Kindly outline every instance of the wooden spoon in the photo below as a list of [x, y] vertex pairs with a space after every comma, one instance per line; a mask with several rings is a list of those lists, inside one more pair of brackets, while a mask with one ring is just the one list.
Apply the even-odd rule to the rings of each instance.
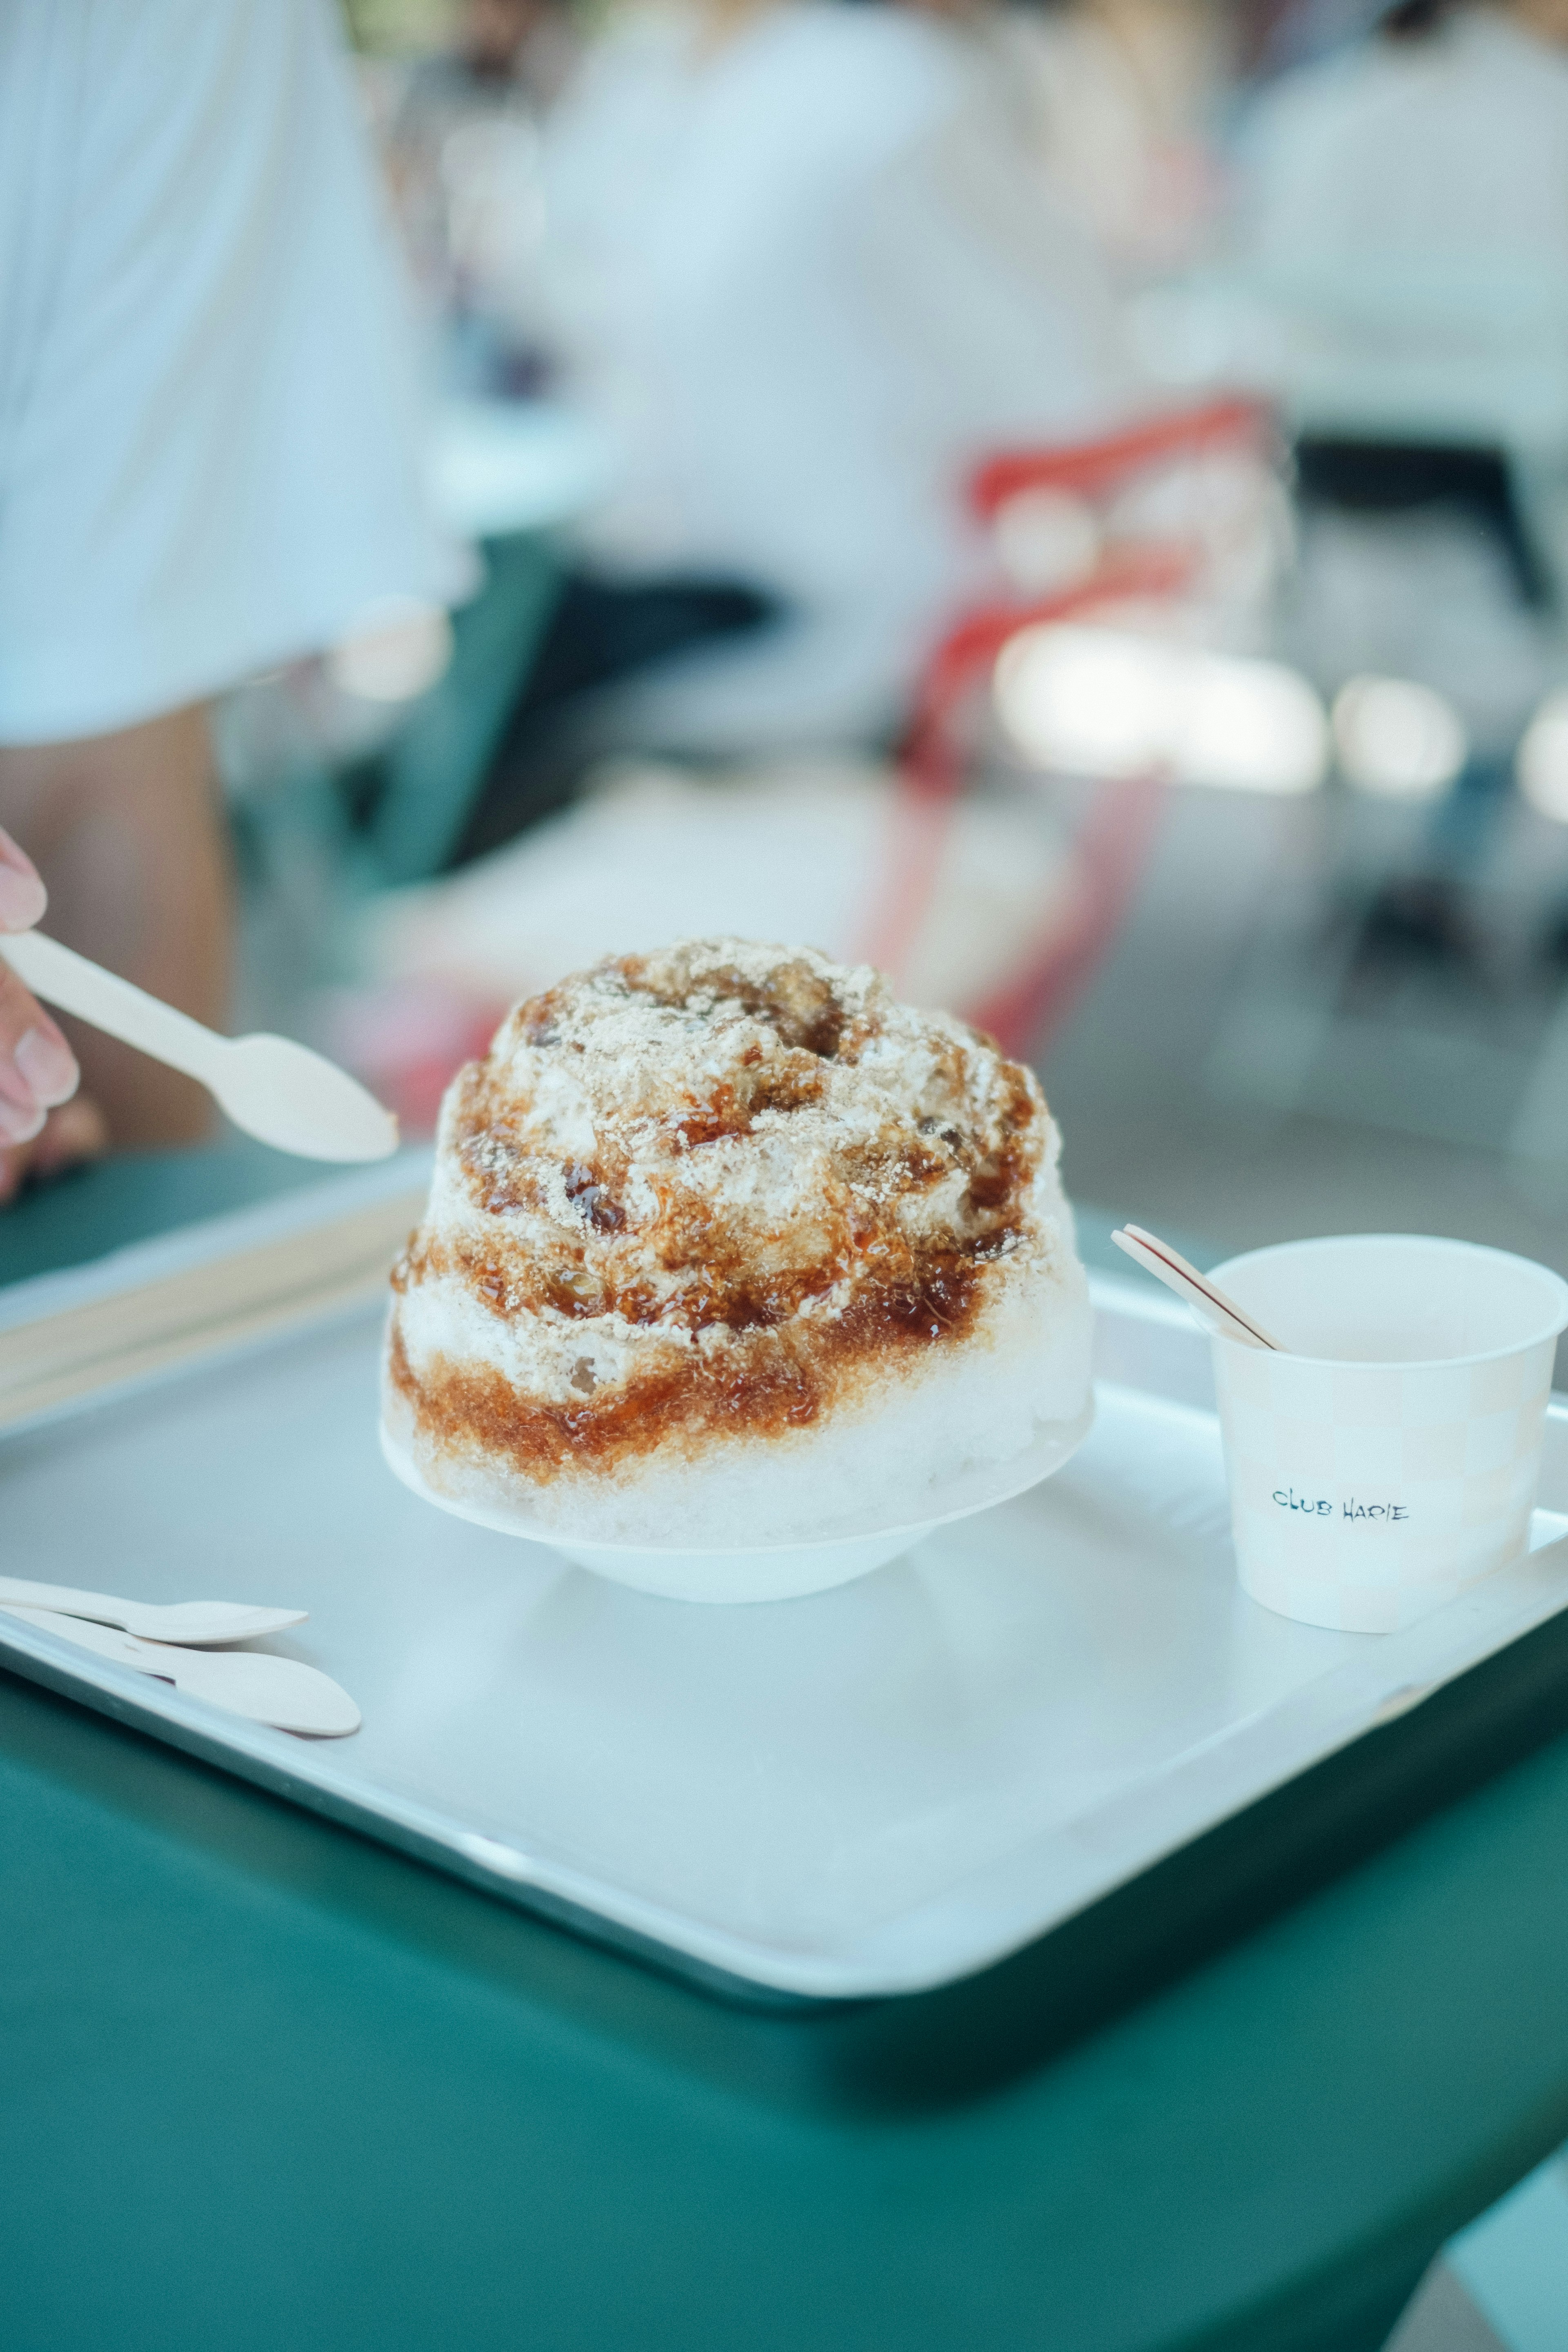
[[375, 1160], [396, 1150], [397, 1122], [356, 1080], [301, 1044], [263, 1033], [230, 1040], [42, 934], [36, 931], [0, 936], [0, 952], [34, 993], [205, 1084], [235, 1125], [274, 1148], [303, 1157], [339, 1162]]
[[219, 1601], [190, 1601], [174, 1604], [156, 1604], [26, 1580], [0, 1577], [0, 1607], [17, 1603], [104, 1623], [147, 1640], [174, 1643], [190, 1647], [212, 1647], [266, 1635], [305, 1622], [308, 1612]]
[[12, 1603], [2, 1613], [154, 1678], [224, 1709], [284, 1730], [321, 1737], [342, 1737], [359, 1729], [360, 1710], [346, 1692], [327, 1675], [303, 1663], [264, 1653], [240, 1652], [215, 1653], [142, 1641], [123, 1633], [47, 1611]]
[[1112, 1243], [1183, 1299], [1195, 1317], [1211, 1333], [1251, 1347], [1284, 1352], [1282, 1346], [1250, 1312], [1244, 1310], [1169, 1244], [1138, 1225], [1130, 1224], [1111, 1234]]

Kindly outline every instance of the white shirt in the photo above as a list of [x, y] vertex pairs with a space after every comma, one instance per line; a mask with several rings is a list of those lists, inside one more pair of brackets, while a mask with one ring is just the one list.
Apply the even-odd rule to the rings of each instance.
[[747, 646], [688, 663], [649, 726], [692, 746], [821, 740], [881, 724], [895, 714], [924, 647], [985, 574], [984, 551], [963, 511], [964, 475], [988, 451], [1093, 433], [1126, 396], [1112, 307], [1085, 238], [1050, 200], [980, 46], [901, 9], [790, 0], [707, 49], [690, 16], [643, 9], [609, 36], [552, 119], [545, 147], [552, 304], [577, 391], [619, 443], [623, 489], [586, 538], [600, 562], [626, 575], [702, 571], [752, 582], [788, 601], [794, 618]]
[[1243, 224], [1245, 246], [1284, 329], [1279, 373], [1300, 419], [1321, 428], [1499, 443], [1544, 454], [1568, 447], [1568, 55], [1494, 10], [1464, 10], [1425, 38], [1372, 39], [1348, 54], [1288, 77], [1261, 106], [1244, 152], [1252, 168]]
[[0, 741], [49, 740], [112, 730], [209, 695], [252, 672], [333, 642], [385, 598], [453, 599], [468, 584], [469, 562], [426, 519], [410, 356], [396, 274], [329, 0], [5, 0], [0, 10]]

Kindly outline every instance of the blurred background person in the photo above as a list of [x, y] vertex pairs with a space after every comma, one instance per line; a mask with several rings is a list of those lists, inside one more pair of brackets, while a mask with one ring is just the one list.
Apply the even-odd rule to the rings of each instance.
[[1244, 138], [1238, 205], [1243, 250], [1279, 303], [1289, 342], [1286, 387], [1295, 420], [1305, 433], [1354, 432], [1369, 443], [1447, 445], [1557, 457], [1568, 438], [1568, 13], [1564, 0], [1503, 0], [1487, 6], [1447, 6], [1444, 0], [1404, 0], [1362, 42], [1279, 80], [1258, 105]]
[[366, 79], [397, 215], [430, 333], [437, 340], [439, 373], [449, 388], [478, 396], [517, 397], [537, 390], [548, 373], [535, 301], [539, 246], [543, 227], [540, 128], [577, 64], [581, 45], [566, 0], [464, 0], [449, 44]]
[[962, 487], [973, 462], [997, 446], [1092, 435], [1136, 399], [1110, 287], [1088, 236], [1050, 192], [987, 43], [969, 22], [900, 6], [700, 0], [700, 5], [631, 8], [604, 34], [552, 116], [545, 133], [545, 292], [563, 392], [600, 423], [617, 452], [617, 488], [576, 530], [558, 617], [501, 751], [468, 851], [501, 841], [559, 789], [560, 752], [597, 688], [637, 669], [639, 682], [596, 709], [585, 740], [711, 757], [881, 740], [899, 725], [918, 666], [945, 620], [986, 575], [987, 551], [965, 518]]
[[[420, 487], [414, 386], [393, 257], [329, 0], [149, 0], [129, 12], [79, 0], [11, 0], [0, 16], [0, 817], [43, 872], [55, 934], [202, 1020], [223, 1024], [230, 974], [231, 887], [204, 705], [225, 686], [341, 637], [390, 598], [449, 599], [467, 586], [467, 562], [427, 522]], [[87, 1030], [74, 1034], [85, 1089], [37, 1141], [0, 1156], [0, 1197], [15, 1190], [30, 1151], [39, 1168], [99, 1144], [150, 1145], [194, 1139], [207, 1124], [207, 1097], [189, 1082]]]
[[1234, 13], [1215, 0], [1027, 0], [976, 12], [1006, 72], [1026, 132], [1059, 200], [1089, 229], [1119, 284], [1136, 286], [1190, 262], [1201, 252], [1221, 215], [1222, 178], [1217, 152], [1236, 72], [1238, 26]]
[[1439, 691], [1458, 717], [1471, 756], [1429, 845], [1437, 870], [1383, 900], [1381, 917], [1435, 948], [1457, 943], [1451, 887], [1479, 856], [1483, 816], [1498, 803], [1524, 722], [1563, 663], [1561, 596], [1568, 536], [1568, 6], [1561, 0], [1514, 0], [1480, 7], [1408, 0], [1345, 52], [1283, 78], [1261, 101], [1245, 141], [1240, 229], [1246, 261], [1275, 325], [1274, 360], [1293, 426], [1303, 533], [1290, 646], [1331, 696], [1354, 674], [1387, 675]]

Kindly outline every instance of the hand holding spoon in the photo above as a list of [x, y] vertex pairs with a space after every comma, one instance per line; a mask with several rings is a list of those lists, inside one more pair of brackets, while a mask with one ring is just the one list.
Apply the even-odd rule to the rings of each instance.
[[195, 1648], [212, 1647], [263, 1636], [305, 1622], [307, 1612], [218, 1601], [192, 1601], [171, 1604], [156, 1604], [26, 1580], [0, 1577], [0, 1608], [19, 1604], [108, 1624], [149, 1641], [173, 1643]]
[[1282, 1346], [1250, 1312], [1245, 1310], [1166, 1243], [1142, 1227], [1131, 1223], [1112, 1234], [1111, 1239], [1118, 1247], [1184, 1300], [1197, 1320], [1212, 1334], [1255, 1348], [1284, 1352]]
[[322, 1056], [293, 1041], [263, 1033], [228, 1039], [36, 930], [0, 936], [0, 953], [35, 994], [205, 1084], [235, 1125], [274, 1148], [308, 1158], [345, 1163], [387, 1157], [397, 1146], [397, 1122], [362, 1086]]

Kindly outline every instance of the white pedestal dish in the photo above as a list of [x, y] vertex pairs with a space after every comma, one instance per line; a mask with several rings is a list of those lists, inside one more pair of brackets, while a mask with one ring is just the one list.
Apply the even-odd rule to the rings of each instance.
[[456, 1499], [428, 1485], [405, 1446], [383, 1420], [380, 1438], [384, 1455], [400, 1481], [422, 1498], [467, 1521], [548, 1548], [584, 1570], [643, 1592], [671, 1600], [707, 1603], [756, 1603], [801, 1598], [852, 1581], [902, 1556], [934, 1528], [978, 1513], [1028, 1490], [1063, 1466], [1088, 1435], [1093, 1422], [1092, 1396], [1074, 1421], [1045, 1425], [1034, 1444], [1006, 1462], [985, 1464], [952, 1480], [938, 1495], [943, 1507], [916, 1521], [889, 1524], [871, 1514], [840, 1520], [817, 1538], [791, 1544], [693, 1549], [577, 1540], [558, 1525], [520, 1510], [501, 1509]]

